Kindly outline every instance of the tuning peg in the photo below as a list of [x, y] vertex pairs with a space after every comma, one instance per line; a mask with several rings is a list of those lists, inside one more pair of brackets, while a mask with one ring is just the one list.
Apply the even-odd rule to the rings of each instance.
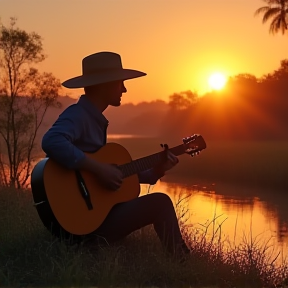
[[197, 135], [193, 135], [191, 136], [182, 138], [182, 140], [184, 144], [188, 144], [190, 142], [195, 140], [196, 136]]
[[190, 155], [191, 157], [198, 156], [200, 153], [200, 151], [194, 151], [196, 152], [191, 152]]
[[160, 144], [161, 147], [165, 150], [169, 149], [169, 148], [168, 144]]

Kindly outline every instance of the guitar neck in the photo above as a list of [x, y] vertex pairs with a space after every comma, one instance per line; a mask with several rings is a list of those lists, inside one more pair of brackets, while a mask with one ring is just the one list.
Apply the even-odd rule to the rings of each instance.
[[[135, 174], [137, 174], [141, 172], [149, 169], [160, 163], [161, 160], [165, 158], [165, 156], [166, 150], [159, 152], [145, 157], [134, 160], [128, 163], [124, 164], [118, 166], [122, 172], [125, 178]], [[185, 145], [182, 144], [168, 149], [170, 151], [175, 155], [177, 156], [181, 155], [185, 153]]]

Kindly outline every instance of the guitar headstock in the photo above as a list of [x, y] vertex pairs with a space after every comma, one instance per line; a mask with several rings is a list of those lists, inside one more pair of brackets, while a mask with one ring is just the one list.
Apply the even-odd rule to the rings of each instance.
[[185, 153], [186, 153], [193, 157], [194, 156], [198, 155], [202, 150], [206, 148], [206, 143], [202, 136], [198, 134], [194, 134], [194, 135], [184, 138], [183, 137], [183, 141], [185, 149]]

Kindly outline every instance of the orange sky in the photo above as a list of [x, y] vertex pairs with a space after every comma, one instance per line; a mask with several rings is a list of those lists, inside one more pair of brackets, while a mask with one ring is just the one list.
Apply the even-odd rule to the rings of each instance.
[[[18, 27], [29, 32], [34, 31], [42, 36], [45, 51], [48, 57], [41, 65], [40, 70], [51, 72], [62, 81], [81, 74], [81, 59], [89, 54], [100, 51], [113, 51], [121, 54], [124, 68], [133, 68], [146, 72], [148, 76], [125, 82], [128, 92], [123, 98], [122, 103], [132, 102], [149, 101], [156, 99], [168, 100], [169, 95], [186, 90], [197, 90], [201, 95], [209, 90], [208, 77], [213, 72], [219, 71], [231, 76], [241, 73], [251, 73], [258, 77], [279, 68], [281, 60], [288, 58], [288, 34], [284, 36], [280, 35], [273, 36], [268, 32], [269, 26], [261, 24], [261, 17], [254, 17], [254, 11], [266, 3], [259, 0], [152, 0], [13, 0], [0, 0], [0, 17], [3, 24], [8, 25], [10, 16], [18, 17]], [[78, 90], [66, 90], [64, 92], [76, 97], [82, 93], [82, 89]]]

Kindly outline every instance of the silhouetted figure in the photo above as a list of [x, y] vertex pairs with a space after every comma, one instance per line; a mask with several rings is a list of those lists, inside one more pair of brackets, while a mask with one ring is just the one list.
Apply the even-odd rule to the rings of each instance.
[[[121, 187], [123, 180], [123, 172], [115, 165], [104, 163], [87, 156], [89, 152], [94, 153], [106, 145], [106, 133], [108, 121], [102, 113], [109, 105], [120, 106], [122, 94], [128, 92], [124, 85], [124, 80], [145, 76], [145, 73], [135, 70], [123, 68], [120, 55], [110, 52], [99, 52], [86, 57], [82, 62], [82, 75], [68, 80], [61, 84], [68, 88], [84, 88], [85, 94], [81, 96], [78, 102], [68, 107], [59, 117], [54, 124], [45, 134], [42, 141], [42, 147], [49, 158], [66, 168], [78, 171], [88, 171], [94, 174], [104, 188], [111, 193]], [[104, 239], [108, 244], [123, 238], [132, 232], [147, 225], [152, 224], [160, 240], [167, 251], [173, 254], [179, 251], [181, 253], [189, 251], [181, 235], [175, 211], [171, 199], [165, 193], [153, 193], [121, 203], [116, 203], [112, 208], [103, 222], [98, 228], [87, 235], [74, 235], [63, 229], [54, 216], [50, 217], [52, 233], [58, 236], [63, 235], [67, 238], [71, 237], [78, 240], [89, 239], [89, 241]], [[178, 158], [167, 150], [166, 158], [151, 169], [139, 173], [139, 183], [155, 184], [159, 178], [163, 176], [167, 170], [175, 166], [178, 162]]]

